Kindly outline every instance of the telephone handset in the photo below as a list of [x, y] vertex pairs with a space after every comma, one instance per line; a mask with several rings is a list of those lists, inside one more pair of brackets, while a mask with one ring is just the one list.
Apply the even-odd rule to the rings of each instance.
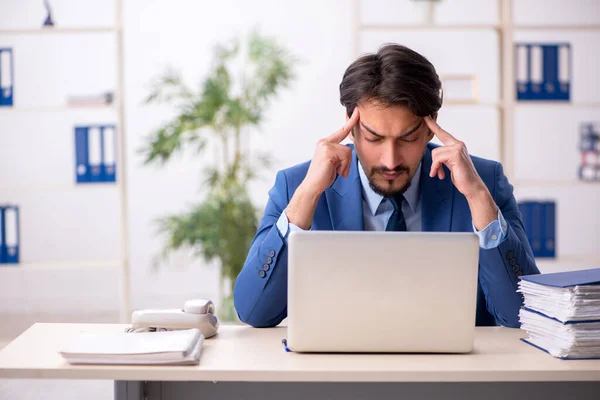
[[202, 299], [188, 300], [184, 305], [183, 309], [150, 309], [134, 311], [132, 315], [132, 327], [127, 331], [136, 332], [152, 330], [174, 330], [198, 328], [206, 339], [215, 335], [219, 327], [219, 322], [215, 314], [215, 308], [212, 300]]

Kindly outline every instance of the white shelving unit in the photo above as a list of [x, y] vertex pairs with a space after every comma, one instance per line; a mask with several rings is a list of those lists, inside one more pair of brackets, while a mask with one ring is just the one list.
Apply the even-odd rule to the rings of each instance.
[[[361, 0], [354, 0], [355, 13], [354, 52], [356, 57], [361, 56], [361, 36], [366, 32], [396, 33], [423, 32], [429, 31], [438, 32], [474, 31], [489, 32], [496, 32], [498, 36], [499, 83], [500, 89], [499, 101], [479, 101], [464, 105], [469, 107], [482, 106], [493, 108], [500, 114], [499, 141], [499, 159], [503, 165], [505, 173], [517, 190], [523, 188], [549, 188], [568, 189], [597, 188], [600, 195], [600, 182], [585, 182], [577, 180], [547, 179], [519, 179], [515, 173], [515, 110], [539, 109], [542, 107], [552, 113], [559, 113], [563, 110], [589, 108], [597, 108], [600, 112], [600, 102], [589, 102], [573, 101], [573, 93], [570, 102], [556, 102], [534, 101], [520, 102], [516, 100], [514, 69], [514, 52], [515, 34], [522, 31], [543, 32], [549, 31], [600, 32], [600, 25], [596, 23], [586, 23], [579, 25], [571, 22], [561, 25], [554, 22], [546, 25], [515, 23], [514, 13], [515, 5], [514, 0], [497, 0], [498, 23], [435, 24], [435, 2], [414, 1], [423, 7], [422, 23], [410, 23], [392, 24], [388, 23], [390, 16], [386, 14], [384, 23], [361, 23]], [[571, 268], [585, 268], [600, 267], [600, 257], [592, 256], [573, 257], [558, 255], [557, 259], [540, 258], [536, 261], [548, 272], [554, 272]], [[445, 101], [443, 108], [457, 106], [457, 102]], [[407, 15], [411, 11], [408, 2], [404, 2]], [[465, 2], [456, 0], [452, 4], [457, 5]], [[373, 7], [382, 1], [368, 4]], [[397, 12], [399, 8], [390, 11], [390, 13]]]
[[[24, 36], [31, 38], [59, 37], [63, 38], [81, 37], [86, 38], [90, 35], [110, 35], [115, 45], [114, 62], [116, 73], [116, 81], [114, 85], [116, 91], [113, 103], [109, 105], [87, 106], [72, 106], [65, 104], [41, 105], [5, 107], [0, 107], [0, 117], [17, 113], [28, 114], [33, 118], [41, 114], [58, 112], [62, 115], [77, 112], [93, 113], [111, 111], [116, 117], [115, 123], [117, 131], [117, 183], [73, 184], [51, 184], [45, 185], [25, 183], [17, 186], [0, 185], [0, 193], [19, 194], [27, 193], [43, 196], [51, 192], [71, 193], [114, 192], [118, 194], [119, 210], [119, 232], [120, 258], [111, 260], [102, 260], [94, 259], [25, 261], [15, 266], [7, 266], [0, 268], [0, 277], [4, 271], [14, 277], [15, 270], [43, 272], [62, 271], [97, 271], [102, 270], [113, 271], [118, 267], [119, 283], [119, 311], [121, 322], [129, 322], [131, 313], [127, 209], [126, 139], [123, 97], [125, 93], [123, 55], [123, 0], [115, 0], [115, 24], [109, 26], [87, 27], [83, 26], [63, 27], [59, 24], [54, 27], [0, 29], [0, 38], [8, 36], [18, 38]], [[21, 244], [21, 260], [23, 257], [23, 249], [26, 245]], [[77, 206], [85, 207], [84, 203]], [[73, 157], [69, 152], [68, 157]], [[14, 73], [19, 74], [18, 70]]]

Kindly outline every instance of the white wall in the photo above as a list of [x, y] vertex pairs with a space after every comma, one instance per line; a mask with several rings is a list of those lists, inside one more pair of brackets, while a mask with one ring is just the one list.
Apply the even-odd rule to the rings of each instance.
[[141, 166], [141, 156], [135, 152], [144, 142], [144, 138], [172, 115], [173, 110], [168, 107], [144, 106], [141, 101], [148, 94], [148, 83], [169, 64], [181, 70], [188, 83], [196, 88], [205, 75], [212, 60], [211, 48], [214, 44], [248, 32], [251, 27], [258, 26], [264, 34], [273, 35], [301, 60], [297, 66], [298, 79], [273, 104], [258, 134], [252, 133], [253, 146], [273, 151], [277, 160], [274, 170], [266, 174], [266, 178], [252, 187], [252, 195], [258, 206], [264, 207], [268, 190], [273, 183], [275, 170], [310, 158], [317, 139], [335, 130], [344, 123], [344, 110], [339, 103], [338, 85], [344, 70], [352, 59], [353, 16], [351, 0], [286, 2], [267, 0], [247, 2], [242, 0], [211, 2], [129, 0], [125, 3], [126, 105], [127, 110], [129, 206], [133, 307], [144, 307], [161, 304], [178, 306], [186, 299], [199, 293], [217, 298], [219, 270], [214, 266], [207, 266], [200, 260], [191, 261], [185, 254], [162, 267], [159, 273], [148, 273], [152, 258], [161, 250], [162, 241], [154, 235], [153, 219], [165, 214], [179, 212], [202, 197], [201, 168], [204, 158], [210, 163], [210, 153], [202, 157], [185, 156], [162, 169]]
[[[118, 309], [118, 271], [122, 261], [120, 217], [125, 215], [129, 227], [128, 248], [134, 308], [157, 306], [176, 307], [192, 296], [218, 296], [219, 269], [182, 251], [174, 255], [157, 271], [152, 270], [152, 260], [163, 249], [153, 221], [162, 215], [180, 212], [203, 197], [201, 167], [213, 159], [211, 152], [199, 157], [187, 152], [164, 168], [143, 165], [139, 149], [149, 134], [176, 113], [172, 107], [142, 104], [153, 78], [169, 65], [179, 68], [190, 85], [197, 88], [212, 62], [211, 46], [259, 26], [263, 33], [274, 35], [299, 58], [297, 79], [272, 105], [260, 130], [249, 132], [254, 148], [272, 151], [277, 161], [262, 181], [252, 185], [252, 196], [258, 208], [264, 207], [276, 170], [310, 159], [317, 139], [337, 129], [344, 121], [344, 110], [339, 103], [338, 85], [345, 69], [359, 53], [376, 50], [382, 43], [394, 41], [412, 47], [432, 60], [440, 75], [475, 75], [480, 87], [479, 105], [446, 104], [439, 113], [439, 124], [466, 142], [472, 154], [499, 160], [501, 139], [499, 37], [492, 25], [499, 24], [500, 13], [497, 0], [443, 0], [433, 9], [433, 22], [446, 25], [468, 24], [470, 28], [449, 30], [392, 27], [397, 24], [419, 24], [429, 15], [412, 0], [362, 0], [354, 11], [355, 0], [258, 1], [124, 0], [124, 91], [127, 174], [127, 210], [121, 210], [119, 184], [85, 188], [73, 184], [73, 124], [118, 122], [115, 108], [73, 109], [65, 107], [66, 96], [117, 89], [115, 33], [107, 30], [115, 24], [115, 0], [52, 0], [55, 20], [62, 28], [96, 28], [96, 32], [28, 33], [6, 31], [38, 28], [45, 16], [39, 0], [7, 0], [0, 3], [0, 46], [15, 47], [15, 109], [0, 110], [0, 203], [15, 202], [21, 205], [22, 266], [0, 268], [0, 312], [20, 310], [68, 312], [87, 307], [98, 312]], [[514, 155], [516, 193], [521, 198], [557, 198], [559, 202], [559, 261], [542, 263], [547, 270], [598, 266], [598, 215], [599, 185], [579, 185], [576, 178], [578, 124], [584, 120], [600, 120], [597, 105], [600, 101], [600, 54], [596, 50], [600, 32], [571, 31], [515, 30], [515, 41], [554, 40], [571, 41], [574, 60], [573, 105], [516, 105], [513, 148], [504, 149]], [[598, 3], [591, 0], [564, 1], [518, 0], [514, 12], [516, 24], [600, 24]]]

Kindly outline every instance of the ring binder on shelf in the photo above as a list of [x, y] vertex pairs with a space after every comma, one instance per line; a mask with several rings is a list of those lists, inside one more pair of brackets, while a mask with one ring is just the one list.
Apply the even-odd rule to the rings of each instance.
[[75, 127], [75, 167], [76, 183], [116, 182], [116, 129], [114, 125], [95, 125], [93, 126], [79, 126]]
[[550, 44], [532, 43], [516, 43], [515, 48], [515, 57], [516, 63], [515, 68], [517, 100], [524, 101], [570, 101], [571, 63], [571, 46], [567, 43]]
[[13, 106], [14, 83], [14, 70], [12, 49], [8, 48], [0, 48], [0, 106]]
[[0, 249], [1, 253], [0, 258], [0, 262], [4, 264], [15, 264], [19, 263], [19, 252], [20, 248], [19, 243], [20, 239], [19, 224], [19, 210], [17, 206], [13, 205], [8, 205], [6, 206], [0, 207], [0, 218], [1, 232]]

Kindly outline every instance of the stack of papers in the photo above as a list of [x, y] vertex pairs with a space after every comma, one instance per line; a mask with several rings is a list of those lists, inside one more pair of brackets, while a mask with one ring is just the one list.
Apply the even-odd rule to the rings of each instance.
[[523, 276], [518, 289], [524, 296], [524, 307], [520, 312], [521, 328], [528, 333], [528, 337], [524, 341], [547, 352], [556, 357], [568, 359], [600, 358], [600, 269], [586, 270], [560, 273]]
[[203, 343], [205, 338], [198, 329], [157, 332], [102, 334], [82, 334], [59, 353], [71, 364], [127, 364], [168, 365], [191, 365], [198, 364]]

